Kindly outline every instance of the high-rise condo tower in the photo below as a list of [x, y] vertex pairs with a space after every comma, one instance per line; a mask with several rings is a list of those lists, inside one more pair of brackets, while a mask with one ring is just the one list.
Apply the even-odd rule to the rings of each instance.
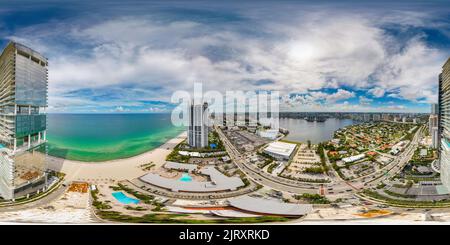
[[188, 143], [191, 147], [198, 148], [208, 147], [208, 104], [206, 103], [200, 104], [196, 104], [192, 103], [189, 107], [188, 114], [188, 123], [189, 121], [188, 130]]
[[48, 64], [47, 59], [37, 52], [23, 45], [11, 41], [3, 51], [0, 57], [0, 196], [6, 199], [13, 199], [43, 190], [47, 185], [46, 160], [46, 117], [48, 77], [47, 68]]
[[429, 133], [432, 138], [432, 147], [437, 149], [439, 146], [439, 137], [440, 139], [439, 132], [439, 126], [438, 128], [439, 120], [439, 108], [438, 104], [432, 104], [431, 107], [431, 113], [429, 117], [428, 127], [429, 129]]
[[442, 72], [439, 77], [439, 128], [440, 140], [441, 140], [439, 153], [440, 157], [441, 179], [444, 186], [450, 191], [450, 57], [444, 65]]

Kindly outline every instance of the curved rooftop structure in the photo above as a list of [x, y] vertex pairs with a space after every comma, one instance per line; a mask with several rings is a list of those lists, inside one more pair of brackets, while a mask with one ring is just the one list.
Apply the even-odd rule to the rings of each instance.
[[[205, 182], [201, 182], [193, 180], [189, 182], [183, 182], [178, 179], [174, 179], [166, 178], [154, 173], [149, 173], [139, 178], [143, 181], [143, 182], [166, 189], [176, 192], [195, 192], [200, 193], [207, 192], [211, 192], [230, 191], [235, 190], [244, 185], [243, 181], [238, 177], [230, 177], [226, 176], [220, 172], [213, 166], [208, 166], [198, 170], [201, 174], [207, 175], [212, 180]], [[174, 168], [179, 169], [181, 166], [176, 165]], [[175, 164], [169, 164], [170, 166]], [[167, 165], [164, 167], [168, 167]]]
[[167, 161], [164, 166], [165, 168], [169, 169], [173, 169], [178, 170], [191, 172], [197, 169], [197, 165], [194, 164], [180, 163], [169, 161]]
[[242, 196], [230, 199], [229, 200], [229, 205], [238, 209], [256, 214], [274, 215], [287, 216], [301, 216], [305, 215], [313, 211], [312, 205], [308, 204], [299, 204], [285, 203], [274, 200], [263, 199], [261, 198], [256, 198], [248, 196]]

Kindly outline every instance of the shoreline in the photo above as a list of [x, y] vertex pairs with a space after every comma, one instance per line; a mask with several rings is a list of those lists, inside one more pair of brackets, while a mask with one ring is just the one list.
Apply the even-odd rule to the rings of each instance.
[[131, 158], [139, 156], [145, 154], [154, 150], [161, 147], [165, 144], [169, 142], [170, 140], [181, 137], [184, 135], [182, 134], [187, 134], [187, 131], [183, 131], [183, 132], [179, 134], [174, 137], [170, 138], [161, 144], [154, 148], [149, 150], [147, 150], [138, 154], [126, 157], [122, 157], [113, 159], [96, 161], [96, 160], [83, 161], [83, 160], [70, 159], [62, 157], [52, 155], [47, 152], [47, 156], [48, 158], [52, 158], [60, 160], [65, 160], [75, 162], [83, 163], [96, 164], [96, 163], [101, 164], [115, 161], [128, 159]]
[[87, 161], [71, 160], [49, 155], [47, 156], [48, 162], [48, 168], [55, 171], [64, 173], [66, 181], [115, 181], [129, 179], [133, 179], [141, 176], [146, 173], [141, 169], [140, 165], [152, 162], [155, 164], [154, 169], [164, 165], [166, 156], [171, 153], [175, 146], [187, 138], [187, 132], [185, 131], [175, 137], [170, 139], [158, 147], [143, 153], [131, 157], [102, 161]]

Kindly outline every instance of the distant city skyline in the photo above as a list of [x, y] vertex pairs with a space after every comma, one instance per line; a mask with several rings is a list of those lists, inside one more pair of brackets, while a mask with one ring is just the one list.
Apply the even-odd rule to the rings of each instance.
[[437, 103], [438, 75], [448, 57], [450, 48], [450, 25], [448, 21], [449, 5], [444, 1], [427, 2], [417, 1], [412, 4], [357, 2], [341, 1], [337, 3], [326, 1], [312, 3], [285, 1], [275, 2], [215, 2], [191, 1], [187, 4], [175, 2], [110, 1], [96, 4], [73, 2], [62, 6], [53, 1], [37, 3], [27, 0], [0, 3], [0, 45], [3, 50], [9, 40], [15, 40], [36, 50], [49, 58], [49, 113], [152, 113], [169, 112], [176, 106], [169, 101], [172, 93], [177, 90], [192, 91], [193, 82], [204, 82], [205, 89], [219, 91], [244, 89], [257, 91], [278, 90], [281, 95], [280, 111], [430, 113], [430, 103]]

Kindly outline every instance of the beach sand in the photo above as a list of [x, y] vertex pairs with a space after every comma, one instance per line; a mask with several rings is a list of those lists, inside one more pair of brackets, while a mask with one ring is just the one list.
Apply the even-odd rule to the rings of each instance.
[[137, 178], [147, 173], [139, 166], [141, 165], [153, 162], [155, 168], [161, 167], [165, 162], [165, 158], [173, 149], [179, 143], [186, 139], [188, 133], [184, 132], [178, 136], [168, 141], [159, 147], [150, 151], [129, 158], [112, 160], [100, 162], [84, 162], [64, 159], [52, 156], [48, 156], [48, 168], [55, 171], [62, 172], [66, 174], [65, 178], [67, 182], [74, 181], [86, 181], [90, 182], [103, 181], [117, 181]]

